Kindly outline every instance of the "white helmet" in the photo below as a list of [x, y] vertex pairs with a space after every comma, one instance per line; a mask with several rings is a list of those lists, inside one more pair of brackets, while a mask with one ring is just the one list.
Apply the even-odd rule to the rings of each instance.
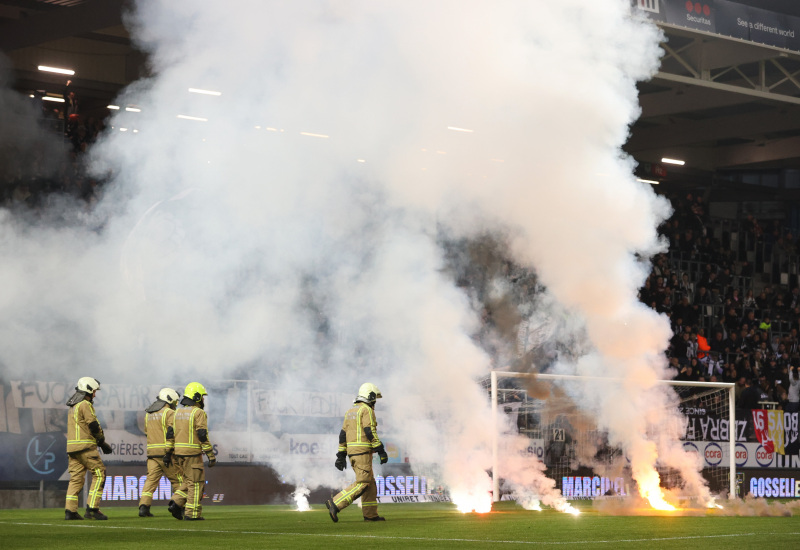
[[79, 379], [75, 389], [78, 391], [84, 392], [90, 394], [95, 391], [100, 389], [100, 382], [95, 379], [91, 377], [83, 377]]
[[376, 399], [382, 397], [380, 390], [372, 383], [365, 383], [360, 386], [357, 397], [355, 402], [359, 402], [374, 403]]
[[180, 396], [179, 396], [178, 392], [173, 389], [169, 388], [162, 388], [158, 394], [158, 399], [171, 405], [176, 404]]

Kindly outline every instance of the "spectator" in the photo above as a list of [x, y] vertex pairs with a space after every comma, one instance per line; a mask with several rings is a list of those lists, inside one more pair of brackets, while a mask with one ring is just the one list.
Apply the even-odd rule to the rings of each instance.
[[740, 395], [740, 399], [737, 404], [737, 408], [746, 409], [757, 409], [761, 408], [760, 402], [760, 392], [757, 386], [749, 379], [745, 379], [745, 386]]
[[670, 357], [667, 367], [667, 372], [666, 379], [675, 379], [679, 374], [682, 367], [679, 361], [678, 357], [672, 356], [674, 357]]
[[752, 214], [748, 214], [743, 226], [744, 229], [755, 242], [762, 240], [763, 230], [758, 221]]
[[706, 263], [702, 272], [697, 282], [696, 287], [706, 287], [707, 290], [709, 290], [709, 284], [712, 280], [712, 274], [715, 281], [716, 276], [716, 272], [714, 266], [710, 263]]
[[725, 266], [718, 272], [717, 277], [717, 282], [720, 288], [727, 291], [730, 287], [733, 281], [731, 270], [729, 266]]
[[725, 297], [729, 300], [728, 305], [733, 308], [741, 310], [743, 303], [743, 299], [738, 288], [729, 287]]
[[698, 381], [699, 377], [698, 371], [694, 368], [693, 364], [696, 364], [697, 359], [692, 359], [691, 363], [681, 368], [677, 377], [676, 376], [676, 380], [683, 381], [689, 381], [691, 382]]
[[728, 336], [724, 342], [724, 351], [727, 355], [729, 359], [729, 357], [737, 355], [741, 350], [741, 343], [740, 333], [735, 330], [731, 330], [733, 331], [728, 332]]
[[734, 388], [735, 396], [735, 402], [740, 405], [743, 391], [747, 386], [746, 380], [747, 380], [744, 376], [740, 376], [737, 380]]
[[67, 117], [78, 114], [78, 99], [74, 88], [71, 80], [67, 80], [64, 88], [62, 94], [65, 101], [65, 114]]
[[779, 385], [775, 389], [775, 396], [777, 403], [776, 409], [783, 410], [785, 411], [788, 404], [787, 396], [787, 392], [785, 388]]
[[722, 330], [716, 330], [710, 343], [709, 342], [710, 350], [715, 352], [719, 355], [725, 351], [725, 344], [724, 335]]
[[693, 347], [690, 340], [690, 334], [687, 330], [680, 333], [676, 333], [672, 340], [672, 357], [678, 360], [682, 365], [688, 363], [690, 357], [693, 351]]
[[755, 378], [756, 374], [749, 359], [744, 359], [739, 366], [737, 370], [740, 376], [746, 378], [747, 380], [751, 380]]
[[762, 317], [768, 314], [771, 303], [766, 288], [755, 298], [757, 313], [758, 317]]
[[709, 344], [705, 335], [704, 329], [702, 328], [698, 330], [696, 338], [697, 345], [696, 356], [698, 360], [702, 360], [707, 354], [711, 349]]
[[756, 319], [754, 310], [751, 309], [746, 311], [745, 315], [742, 319], [739, 325], [741, 327], [745, 326], [745, 325], [749, 328], [756, 328], [758, 324]]
[[736, 383], [739, 377], [736, 367], [733, 363], [728, 362], [723, 365], [724, 372], [723, 375], [723, 381], [727, 383]]
[[757, 307], [757, 305], [753, 293], [753, 289], [748, 289], [743, 300], [743, 308], [753, 309]]
[[783, 300], [789, 309], [792, 310], [799, 306], [800, 306], [800, 287], [794, 287], [784, 298]]
[[756, 350], [758, 351], [753, 352], [751, 361], [752, 369], [754, 374], [754, 378], [758, 377], [762, 371], [764, 366], [760, 351]]
[[679, 301], [672, 309], [673, 319], [681, 319], [688, 325], [695, 325], [697, 322], [697, 313], [690, 303], [690, 300], [688, 296], [682, 295]]
[[797, 366], [792, 365], [788, 367], [788, 376], [789, 382], [787, 394], [787, 399], [786, 412], [800, 412], [800, 376]]
[[723, 373], [723, 363], [720, 358], [719, 353], [715, 351], [711, 351], [703, 360], [702, 362], [704, 366], [703, 374], [706, 379], [709, 379], [713, 376], [721, 376]]
[[678, 287], [682, 295], [689, 299], [687, 300], [692, 301], [695, 291], [695, 287], [694, 283], [690, 279], [688, 273], [684, 272], [681, 277]]
[[714, 305], [716, 302], [716, 300], [712, 293], [708, 292], [708, 289], [704, 286], [699, 286], [695, 299], [694, 305], [699, 306], [710, 305]]
[[762, 373], [759, 375], [758, 384], [759, 400], [760, 408], [764, 408], [765, 403], [775, 402], [775, 396], [773, 387], [766, 375]]

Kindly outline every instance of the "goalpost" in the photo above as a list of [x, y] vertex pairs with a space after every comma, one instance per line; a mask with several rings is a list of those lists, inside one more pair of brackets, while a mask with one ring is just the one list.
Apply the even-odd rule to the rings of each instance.
[[[575, 455], [565, 454], [571, 445], [573, 454], [581, 438], [588, 439], [593, 437], [595, 442], [602, 432], [594, 431], [589, 435], [571, 427], [569, 421], [562, 420], [568, 413], [550, 413], [549, 419], [543, 419], [548, 413], [540, 400], [530, 395], [527, 390], [513, 385], [513, 380], [544, 381], [564, 387], [577, 384], [603, 380], [608, 382], [609, 378], [499, 371], [492, 370], [488, 380], [491, 390], [492, 418], [494, 425], [498, 425], [501, 405], [517, 415], [519, 431], [530, 437], [532, 441], [544, 441], [545, 434], [543, 425], [556, 416], [561, 416], [559, 427], [550, 430], [547, 458], [553, 463], [550, 450], [554, 447], [560, 449], [561, 457], [558, 461], [563, 465], [560, 471], [558, 465], [550, 464], [544, 459], [549, 475], [555, 478], [575, 466]], [[716, 445], [722, 455], [715, 466], [705, 462], [704, 475], [717, 485], [717, 489], [727, 488], [729, 497], [736, 495], [736, 461], [735, 448], [736, 442], [734, 384], [711, 382], [688, 382], [664, 380], [657, 383], [671, 386], [679, 396], [681, 404], [700, 411], [721, 423], [727, 421], [727, 442], [720, 438], [708, 445]], [[499, 466], [499, 435], [495, 429], [492, 442], [493, 460], [492, 472], [494, 501], [500, 501], [500, 480], [502, 476]], [[669, 477], [669, 472], [662, 472], [662, 482]], [[564, 425], [573, 434], [565, 434]], [[609, 448], [608, 453], [620, 452]], [[544, 456], [545, 450], [541, 447], [540, 451]], [[504, 381], [509, 387], [502, 387]], [[723, 459], [727, 453], [727, 462]]]

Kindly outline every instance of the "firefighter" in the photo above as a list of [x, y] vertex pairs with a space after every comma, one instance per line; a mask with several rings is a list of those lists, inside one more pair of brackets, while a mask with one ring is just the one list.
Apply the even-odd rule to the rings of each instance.
[[154, 491], [158, 488], [161, 477], [165, 476], [169, 479], [174, 493], [183, 482], [182, 472], [172, 458], [175, 440], [173, 423], [175, 412], [179, 397], [178, 392], [170, 388], [164, 388], [159, 391], [157, 398], [145, 411], [145, 434], [147, 438], [147, 475], [139, 503], [139, 517], [154, 517], [150, 510]]
[[346, 412], [339, 436], [339, 444], [335, 467], [341, 471], [345, 469], [345, 458], [348, 457], [356, 476], [355, 482], [340, 492], [331, 500], [325, 502], [333, 522], [338, 522], [338, 513], [360, 496], [364, 521], [385, 521], [377, 512], [377, 487], [373, 472], [372, 463], [373, 453], [378, 454], [381, 464], [388, 462], [388, 456], [378, 435], [374, 407], [377, 399], [382, 397], [380, 390], [372, 383], [361, 384], [353, 407]]
[[181, 407], [174, 414], [174, 433], [175, 437], [174, 460], [183, 473], [183, 482], [173, 494], [168, 508], [175, 519], [194, 520], [203, 520], [201, 501], [203, 497], [205, 478], [202, 454], [206, 453], [209, 468], [216, 464], [216, 459], [212, 444], [209, 440], [207, 415], [204, 410], [204, 397], [208, 394], [201, 383], [193, 382], [186, 386], [183, 397], [180, 402]]
[[93, 474], [86, 504], [85, 519], [105, 520], [109, 518], [99, 510], [99, 503], [101, 499], [105, 480], [105, 467], [98, 452], [99, 446], [106, 455], [112, 452], [112, 448], [105, 440], [105, 436], [94, 411], [93, 400], [100, 387], [99, 381], [90, 377], [81, 377], [75, 388], [76, 392], [66, 403], [70, 409], [67, 426], [67, 442], [68, 468], [70, 479], [66, 497], [65, 520], [83, 520], [84, 518], [77, 512], [79, 496], [85, 483], [87, 470]]

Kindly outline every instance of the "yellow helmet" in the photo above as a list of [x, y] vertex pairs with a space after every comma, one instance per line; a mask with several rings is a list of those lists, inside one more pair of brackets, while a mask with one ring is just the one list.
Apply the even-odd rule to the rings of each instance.
[[197, 403], [201, 401], [203, 396], [207, 395], [206, 390], [202, 384], [195, 382], [190, 382], [186, 387], [184, 392], [184, 396]]
[[374, 403], [376, 399], [382, 397], [380, 390], [372, 383], [365, 383], [360, 386], [355, 402], [359, 402]]

